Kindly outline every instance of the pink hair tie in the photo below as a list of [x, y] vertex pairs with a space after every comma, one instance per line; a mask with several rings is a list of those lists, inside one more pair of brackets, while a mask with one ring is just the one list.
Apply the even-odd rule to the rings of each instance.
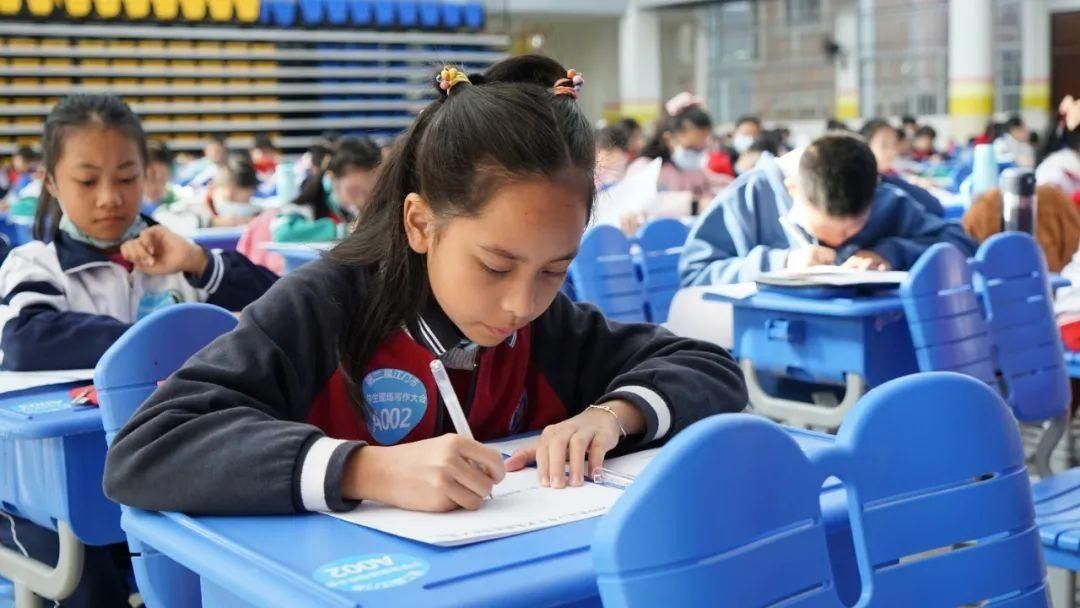
[[565, 78], [560, 79], [555, 82], [553, 86], [553, 91], [556, 96], [568, 96], [574, 99], [578, 99], [584, 81], [583, 76], [574, 69], [569, 69]]

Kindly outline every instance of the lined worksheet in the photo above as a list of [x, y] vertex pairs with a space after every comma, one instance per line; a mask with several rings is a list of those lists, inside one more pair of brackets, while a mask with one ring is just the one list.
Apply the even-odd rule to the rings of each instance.
[[366, 501], [353, 511], [342, 513], [328, 513], [333, 517], [398, 536], [438, 546], [457, 546], [529, 532], [605, 514], [622, 494], [621, 490], [590, 483], [577, 487], [554, 489], [540, 486], [536, 469], [529, 469], [508, 473], [503, 481], [494, 488], [491, 498], [477, 511], [457, 511], [446, 513], [428, 513], [409, 511]]

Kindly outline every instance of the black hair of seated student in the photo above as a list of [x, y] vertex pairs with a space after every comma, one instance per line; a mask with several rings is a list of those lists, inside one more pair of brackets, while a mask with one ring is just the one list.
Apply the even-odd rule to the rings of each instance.
[[42, 154], [32, 146], [26, 145], [20, 145], [16, 150], [13, 156], [21, 157], [26, 163], [33, 163], [40, 162], [42, 158]]
[[682, 110], [673, 116], [661, 120], [659, 127], [654, 135], [646, 144], [641, 153], [642, 158], [661, 158], [663, 163], [670, 163], [672, 150], [669, 141], [672, 135], [687, 129], [712, 129], [713, 123], [711, 118], [704, 108], [697, 105], [693, 105]]
[[253, 141], [253, 149], [262, 150], [271, 153], [275, 153], [276, 149], [270, 136], [264, 133], [256, 134]]
[[[859, 130], [859, 135], [869, 143], [879, 131], [886, 129], [891, 129], [896, 130], [887, 120], [879, 117], [867, 120]], [[902, 133], [902, 129], [898, 130]]]
[[240, 153], [230, 153], [223, 164], [219, 168], [214, 179], [222, 184], [226, 182], [235, 187], [255, 190], [258, 186], [258, 175], [251, 161], [250, 156], [246, 156]]
[[631, 135], [636, 132], [640, 132], [642, 129], [641, 124], [635, 119], [631, 117], [623, 117], [615, 124], [626, 130]]
[[379, 177], [352, 233], [328, 255], [331, 260], [349, 268], [377, 266], [376, 280], [365, 286], [364, 304], [347, 322], [337, 345], [340, 363], [353, 404], [363, 413], [368, 407], [359, 386], [351, 378], [363, 378], [372, 354], [389, 334], [418, 313], [430, 289], [424, 256], [410, 249], [403, 221], [404, 193], [422, 193], [438, 220], [480, 214], [491, 196], [506, 184], [523, 177], [567, 180], [581, 190], [580, 202], [590, 215], [595, 194], [594, 176], [596, 153], [592, 127], [574, 97], [553, 94], [552, 85], [566, 76], [567, 68], [551, 58], [537, 55], [523, 55], [503, 60], [482, 74], [468, 74], [471, 84], [459, 84], [446, 92], [440, 91], [399, 139], [379, 170]]
[[629, 149], [630, 132], [619, 123], [615, 123], [604, 127], [597, 132], [596, 137], [596, 144], [599, 149], [606, 150], [620, 150], [627, 153]]
[[[371, 171], [376, 169], [382, 160], [382, 152], [379, 146], [369, 138], [346, 137], [340, 140], [336, 150], [326, 162], [326, 168], [314, 171], [304, 182], [300, 192], [292, 203], [299, 206], [307, 206], [311, 208], [316, 219], [330, 217], [331, 211], [327, 201], [328, 195], [323, 186], [323, 176], [328, 172], [340, 177], [355, 169]], [[316, 166], [321, 168], [325, 155]]]
[[775, 130], [763, 132], [760, 136], [756, 138], [747, 150], [749, 152], [768, 152], [774, 156], [778, 156], [781, 154], [782, 140], [782, 136]]
[[908, 126], [918, 127], [918, 123], [917, 118], [912, 115], [903, 115], [901, 118], [901, 124], [902, 128], [906, 128]]
[[1070, 130], [1060, 121], [1058, 116], [1054, 113], [1049, 122], [1050, 126], [1046, 129], [1043, 146], [1039, 148], [1038, 161], [1040, 163], [1049, 155], [1063, 149], [1071, 149], [1080, 153], [1080, 127]]
[[850, 132], [851, 130], [849, 126], [844, 122], [834, 118], [829, 118], [826, 123], [826, 131], [835, 131]]
[[174, 156], [165, 142], [158, 140], [152, 140], [147, 143], [148, 160], [148, 164], [158, 163], [164, 164], [171, 167], [174, 161]]
[[858, 217], [868, 210], [873, 200], [878, 183], [878, 171], [876, 159], [869, 147], [861, 138], [849, 133], [835, 132], [822, 136], [809, 145], [802, 155], [799, 167], [799, 184], [808, 201], [828, 215], [834, 217]]
[[[121, 98], [113, 95], [97, 94], [93, 95], [74, 95], [63, 98], [53, 107], [44, 124], [43, 143], [43, 162], [46, 176], [54, 178], [57, 163], [62, 154], [65, 138], [73, 132], [88, 127], [105, 128], [119, 132], [135, 143], [145, 170], [148, 163], [147, 139], [139, 118]], [[56, 238], [62, 213], [58, 201], [49, 192], [48, 188], [42, 187], [32, 229], [33, 239], [49, 242]]]
[[761, 119], [757, 116], [753, 115], [742, 115], [734, 122], [734, 129], [737, 130], [741, 126], [745, 124], [754, 124], [760, 131], [763, 127]]

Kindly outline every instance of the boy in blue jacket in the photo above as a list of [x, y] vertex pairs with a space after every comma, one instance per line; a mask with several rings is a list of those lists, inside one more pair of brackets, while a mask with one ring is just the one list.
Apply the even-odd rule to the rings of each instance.
[[778, 159], [765, 154], [753, 170], [739, 177], [693, 227], [678, 265], [683, 286], [721, 284], [751, 281], [764, 272], [836, 264], [874, 270], [907, 270], [925, 249], [937, 242], [950, 242], [970, 256], [977, 246], [958, 224], [950, 223], [931, 213], [895, 186], [879, 183], [876, 159], [867, 145], [857, 136], [832, 132], [812, 142], [801, 154], [798, 150]]

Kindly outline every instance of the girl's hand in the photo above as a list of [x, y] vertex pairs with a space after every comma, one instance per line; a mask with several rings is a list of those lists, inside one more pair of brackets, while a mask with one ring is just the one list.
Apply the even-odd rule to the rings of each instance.
[[580, 486], [584, 483], [586, 455], [591, 476], [597, 478], [606, 454], [617, 445], [621, 437], [620, 423], [628, 434], [637, 434], [645, 429], [645, 420], [637, 407], [626, 401], [617, 400], [603, 403], [615, 412], [615, 416], [603, 409], [591, 408], [565, 421], [546, 427], [536, 443], [515, 452], [505, 463], [508, 471], [520, 470], [532, 462], [536, 463], [541, 485], [560, 489], [567, 485], [566, 466], [569, 462], [569, 486]]
[[134, 264], [135, 270], [152, 275], [165, 275], [180, 272], [197, 277], [203, 274], [209, 261], [206, 251], [201, 247], [160, 225], [145, 228], [137, 237], [122, 244], [120, 251], [123, 258]]
[[370, 499], [386, 505], [417, 511], [445, 512], [462, 508], [474, 510], [479, 508], [494, 486], [504, 478], [506, 472], [501, 453], [473, 440], [454, 434], [447, 434], [435, 438], [393, 446], [365, 446], [354, 451], [347, 463], [342, 482], [342, 495], [349, 499]]

